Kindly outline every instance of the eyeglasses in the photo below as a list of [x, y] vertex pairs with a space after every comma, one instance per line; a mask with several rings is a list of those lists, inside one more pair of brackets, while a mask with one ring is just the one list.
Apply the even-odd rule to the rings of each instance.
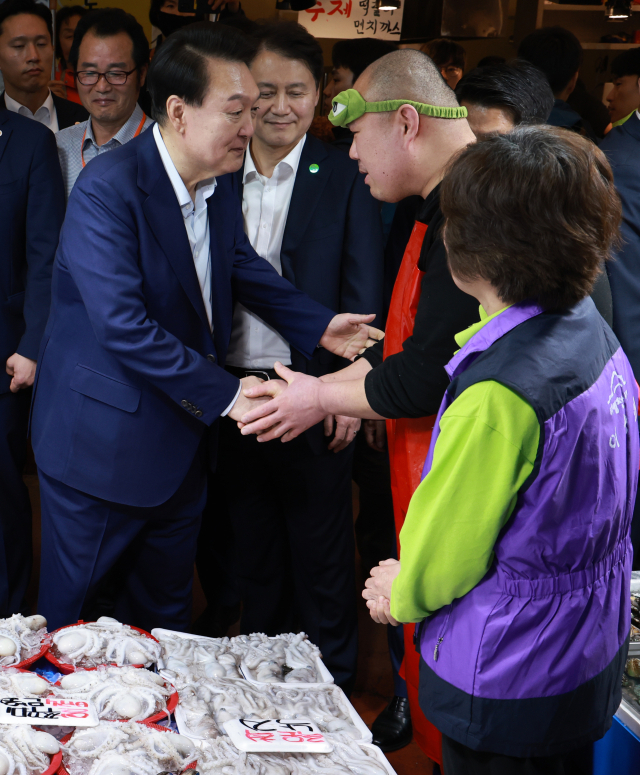
[[103, 73], [95, 71], [80, 71], [76, 73], [77, 81], [84, 86], [92, 86], [97, 84], [102, 76], [104, 77], [107, 83], [111, 85], [124, 85], [131, 74], [137, 70], [137, 68], [127, 71], [116, 70]]

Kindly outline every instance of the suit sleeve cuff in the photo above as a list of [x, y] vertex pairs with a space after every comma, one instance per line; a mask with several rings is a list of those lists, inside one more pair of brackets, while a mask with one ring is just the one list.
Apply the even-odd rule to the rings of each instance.
[[240, 394], [242, 386], [242, 382], [239, 382], [238, 388], [236, 393], [233, 399], [226, 409], [222, 412], [220, 416], [223, 417], [227, 416], [232, 409], [236, 402]]

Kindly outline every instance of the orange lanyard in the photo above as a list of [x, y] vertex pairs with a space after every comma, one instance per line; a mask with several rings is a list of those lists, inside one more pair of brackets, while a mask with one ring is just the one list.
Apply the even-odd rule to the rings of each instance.
[[[87, 165], [84, 159], [84, 143], [85, 141], [88, 124], [87, 122], [87, 127], [85, 127], [81, 144], [81, 156], [82, 166], [83, 168]], [[132, 139], [138, 137], [142, 130], [147, 117], [143, 111], [143, 115], [141, 120]]]

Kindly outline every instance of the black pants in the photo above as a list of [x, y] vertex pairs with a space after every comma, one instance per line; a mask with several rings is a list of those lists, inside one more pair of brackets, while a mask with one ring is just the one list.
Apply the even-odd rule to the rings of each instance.
[[22, 474], [26, 456], [28, 416], [32, 389], [26, 389], [15, 394], [9, 392], [0, 394], [0, 618], [5, 618], [23, 610], [24, 598], [28, 586], [32, 563], [31, 526], [32, 517], [28, 491], [23, 481]]
[[518, 758], [487, 752], [477, 752], [443, 735], [442, 742], [443, 767], [444, 775], [592, 775], [592, 745], [561, 755], [545, 757]]
[[353, 445], [339, 453], [313, 454], [304, 435], [286, 444], [277, 440], [259, 444], [255, 436], [242, 436], [233, 420], [224, 418], [221, 422], [217, 478], [223, 485], [235, 543], [235, 572], [242, 604], [241, 632], [245, 633], [260, 632], [275, 635], [295, 629], [304, 630], [321, 649], [324, 660], [336, 683], [349, 692], [354, 684], [357, 658], [357, 629], [351, 482]]

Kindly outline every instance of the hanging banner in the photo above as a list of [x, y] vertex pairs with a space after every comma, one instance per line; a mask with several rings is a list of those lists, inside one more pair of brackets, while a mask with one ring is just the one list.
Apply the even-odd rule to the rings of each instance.
[[404, 0], [402, 0], [400, 9], [391, 11], [377, 10], [377, 0], [317, 0], [316, 5], [298, 14], [298, 22], [317, 38], [341, 38], [372, 37], [389, 40], [400, 40]]

